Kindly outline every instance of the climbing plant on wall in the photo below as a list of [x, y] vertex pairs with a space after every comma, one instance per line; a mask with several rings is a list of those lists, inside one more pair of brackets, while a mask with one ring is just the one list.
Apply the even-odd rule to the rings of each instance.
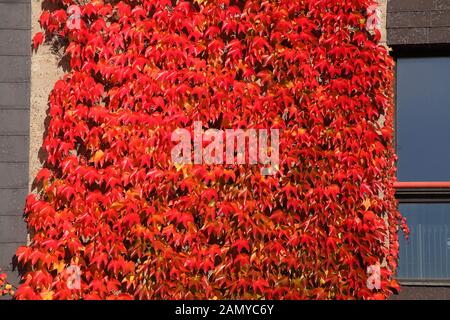
[[[39, 190], [27, 198], [25, 216], [32, 233], [31, 243], [17, 250], [17, 258], [25, 272], [16, 299], [191, 299], [237, 298], [254, 299], [383, 299], [399, 288], [395, 279], [398, 251], [397, 231], [403, 222], [394, 198], [395, 156], [393, 145], [393, 61], [380, 42], [379, 31], [366, 29], [372, 0], [235, 1], [231, 0], [158, 1], [154, 0], [104, 1], [53, 0], [51, 9], [43, 11], [39, 21], [44, 31], [35, 36], [33, 44], [36, 49], [43, 41], [58, 43], [70, 61], [70, 70], [55, 85], [49, 100], [51, 118], [43, 145], [47, 155], [44, 167], [35, 178]], [[202, 121], [204, 129], [255, 128], [275, 128], [280, 130], [280, 166], [275, 175], [262, 176], [258, 165], [173, 165], [171, 133], [178, 128], [192, 128], [194, 121]], [[379, 286], [369, 286], [367, 268], [379, 266]], [[79, 286], [73, 286], [74, 274], [65, 271], [69, 268], [79, 269]]]

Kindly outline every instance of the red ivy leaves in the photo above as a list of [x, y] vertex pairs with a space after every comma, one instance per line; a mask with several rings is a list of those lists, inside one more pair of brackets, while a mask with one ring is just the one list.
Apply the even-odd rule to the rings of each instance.
[[42, 44], [44, 40], [44, 36], [42, 32], [39, 32], [35, 34], [33, 38], [33, 48], [36, 49]]
[[[192, 298], [345, 299], [354, 298], [375, 299], [388, 297], [397, 287], [394, 277], [398, 252], [397, 232], [401, 216], [397, 210], [393, 186], [395, 175], [393, 141], [393, 62], [384, 47], [378, 45], [378, 37], [365, 29], [368, 7], [374, 3], [370, 0], [334, 1], [315, 0], [270, 2], [221, 0], [169, 1], [93, 1], [80, 6], [80, 29], [68, 28], [66, 9], [78, 1], [54, 0], [56, 9], [42, 12], [40, 20], [46, 39], [62, 37], [72, 70], [56, 84], [50, 96], [50, 123], [44, 145], [47, 155], [45, 168], [36, 177], [40, 192], [27, 198], [26, 219], [34, 234], [30, 245], [17, 250], [18, 260], [26, 270], [16, 298], [87, 299], [188, 299]], [[208, 127], [219, 129], [238, 128], [281, 128], [280, 171], [274, 176], [261, 176], [258, 166], [172, 166], [170, 134], [177, 128], [192, 128], [194, 121], [201, 121]], [[367, 266], [381, 264], [381, 289], [372, 291], [367, 288]], [[69, 265], [80, 269], [80, 289], [69, 287]], [[44, 34], [37, 34], [32, 42], [36, 48], [43, 40]]]

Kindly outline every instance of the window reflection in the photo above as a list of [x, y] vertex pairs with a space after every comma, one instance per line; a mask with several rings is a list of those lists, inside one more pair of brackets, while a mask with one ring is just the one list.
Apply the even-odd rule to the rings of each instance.
[[396, 118], [397, 128], [398, 177], [399, 181], [450, 181], [450, 57], [438, 57], [436, 58], [397, 58], [397, 113]]
[[408, 225], [411, 231], [409, 240], [405, 240], [404, 236], [400, 233], [399, 237], [400, 243], [400, 257], [398, 275], [399, 279], [450, 279], [450, 204], [400, 204], [400, 211], [408, 220]]

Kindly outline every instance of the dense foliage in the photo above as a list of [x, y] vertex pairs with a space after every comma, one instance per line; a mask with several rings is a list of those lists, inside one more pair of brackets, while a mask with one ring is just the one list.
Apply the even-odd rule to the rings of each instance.
[[[386, 298], [399, 286], [394, 279], [398, 252], [397, 232], [401, 219], [394, 196], [395, 158], [393, 146], [393, 62], [385, 48], [379, 44], [380, 34], [365, 27], [373, 0], [309, 0], [249, 1], [215, 0], [174, 1], [165, 0], [91, 1], [53, 0], [53, 6], [41, 14], [40, 23], [45, 32], [35, 35], [34, 47], [45, 41], [60, 43], [69, 58], [71, 69], [54, 87], [50, 97], [50, 122], [44, 143], [47, 156], [45, 165], [36, 178], [40, 191], [27, 197], [26, 220], [33, 232], [30, 246], [18, 248], [17, 257], [25, 272], [15, 298], [74, 299], [84, 298], [201, 299], [226, 298], [313, 299]], [[272, 176], [262, 176], [257, 165], [210, 166], [204, 165], [175, 166], [171, 161], [171, 133], [178, 128], [192, 128], [194, 121], [202, 121], [206, 128], [280, 128], [280, 171]], [[381, 288], [372, 290], [367, 285], [367, 267], [378, 264], [381, 269]], [[68, 266], [80, 267], [81, 289], [68, 288]], [[68, 27], [78, 16], [67, 16], [67, 7], [77, 3], [81, 10], [81, 28]]]

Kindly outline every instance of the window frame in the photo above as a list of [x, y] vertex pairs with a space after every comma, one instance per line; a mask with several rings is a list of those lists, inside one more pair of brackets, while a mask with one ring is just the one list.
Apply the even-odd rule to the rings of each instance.
[[[399, 204], [404, 203], [413, 204], [450, 203], [450, 181], [394, 181], [395, 194]], [[394, 90], [394, 147], [397, 153], [397, 137], [398, 129], [397, 116], [398, 106], [397, 102], [398, 98], [397, 82], [398, 66], [397, 62], [399, 58], [426, 58], [443, 57], [450, 58], [450, 43], [443, 45], [413, 45], [393, 46], [391, 52], [395, 61]], [[397, 278], [402, 286], [445, 287], [450, 287], [450, 279], [417, 279]], [[403, 236], [401, 233], [399, 236]]]

